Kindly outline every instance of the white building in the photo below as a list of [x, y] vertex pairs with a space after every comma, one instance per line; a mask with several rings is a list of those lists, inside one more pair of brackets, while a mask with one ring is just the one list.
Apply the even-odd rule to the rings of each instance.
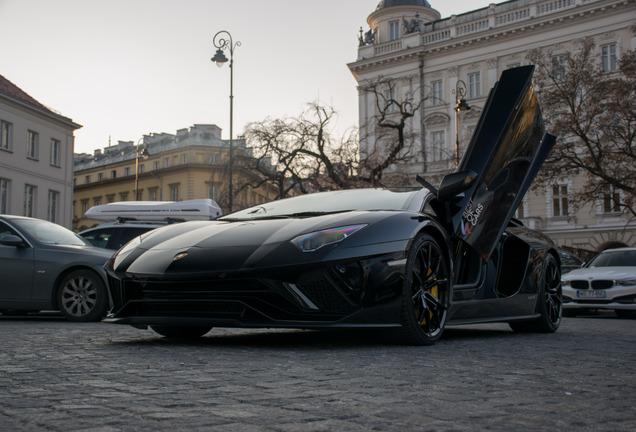
[[[414, 101], [423, 101], [422, 105], [409, 120], [408, 130], [413, 133], [416, 157], [406, 164], [393, 166], [394, 172], [407, 173], [410, 178], [420, 173], [436, 182], [444, 174], [455, 168], [455, 150], [458, 143], [460, 159], [478, 120], [489, 92], [504, 69], [527, 64], [526, 53], [535, 48], [558, 53], [574, 49], [574, 42], [585, 37], [594, 38], [600, 54], [615, 65], [622, 52], [636, 48], [636, 38], [632, 30], [636, 22], [636, 0], [512, 0], [443, 19], [427, 0], [382, 0], [368, 17], [369, 31], [361, 35], [357, 61], [348, 65], [359, 84], [359, 105], [361, 148], [362, 155], [372, 152], [379, 133], [372, 119], [377, 113], [375, 95], [363, 90], [369, 83], [388, 78], [394, 81], [397, 99], [412, 97]], [[573, 212], [569, 197], [574, 189], [581, 185], [582, 179], [572, 178], [539, 194], [529, 193], [517, 214], [528, 226], [547, 232], [560, 246], [593, 251], [603, 249], [610, 245], [636, 245], [636, 225], [626, 225], [627, 221], [607, 208], [602, 203]], [[472, 109], [456, 114], [457, 93], [465, 89], [464, 98]]]
[[0, 213], [7, 214], [23, 215], [52, 221], [71, 229], [73, 193], [73, 163], [74, 131], [82, 126], [47, 108], [5, 78], [0, 75]]

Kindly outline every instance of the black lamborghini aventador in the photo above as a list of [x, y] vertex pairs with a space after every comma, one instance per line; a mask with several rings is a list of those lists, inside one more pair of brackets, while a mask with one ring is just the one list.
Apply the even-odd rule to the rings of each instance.
[[396, 329], [406, 343], [429, 345], [438, 340], [447, 324], [460, 323], [507, 322], [516, 331], [556, 332], [562, 314], [559, 255], [552, 241], [539, 233], [526, 228], [512, 217], [554, 142], [554, 137], [545, 133], [540, 110], [531, 82], [532, 65], [505, 71], [490, 94], [473, 138], [457, 171], [445, 177], [437, 188], [418, 176], [422, 189], [405, 192], [377, 189], [348, 190], [312, 194], [272, 202], [239, 211], [212, 221], [188, 222], [160, 228], [140, 236], [116, 253], [106, 265], [114, 307], [106, 321], [152, 329], [167, 337], [197, 337], [216, 327], [322, 328], [345, 327], [383, 327]]

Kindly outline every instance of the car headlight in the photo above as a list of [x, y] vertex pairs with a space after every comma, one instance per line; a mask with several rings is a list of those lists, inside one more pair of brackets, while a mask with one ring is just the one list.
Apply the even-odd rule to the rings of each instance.
[[562, 287], [570, 287], [571, 283], [570, 280], [562, 280], [561, 283], [562, 283]]
[[309, 233], [298, 236], [290, 241], [303, 252], [313, 252], [324, 246], [338, 243], [368, 225], [362, 224], [360, 225], [355, 225], [339, 227]]
[[636, 279], [630, 279], [628, 280], [616, 280], [615, 285], [618, 286], [632, 286], [636, 285]]

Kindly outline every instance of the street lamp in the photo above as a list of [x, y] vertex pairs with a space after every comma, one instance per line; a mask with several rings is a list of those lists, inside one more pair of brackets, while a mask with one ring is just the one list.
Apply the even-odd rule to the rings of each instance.
[[464, 81], [458, 80], [456, 85], [455, 90], [456, 103], [454, 108], [455, 114], [455, 133], [456, 137], [455, 148], [455, 164], [457, 169], [459, 162], [459, 149], [458, 126], [458, 115], [460, 111], [466, 111], [472, 109], [468, 104], [464, 98], [467, 89]]
[[144, 147], [140, 149], [140, 141], [145, 138], [141, 138], [137, 143], [136, 147], [135, 170], [135, 200], [139, 200], [138, 186], [139, 168], [139, 159], [142, 158], [145, 160], [147, 160], [149, 156], [148, 150]]
[[224, 30], [223, 30], [216, 33], [213, 39], [213, 43], [217, 50], [215, 56], [210, 59], [220, 67], [222, 67], [228, 60], [223, 51], [228, 50], [230, 54], [229, 64], [230, 70], [230, 127], [229, 170], [229, 183], [228, 187], [229, 193], [229, 200], [228, 204], [230, 213], [233, 209], [233, 54], [236, 47], [241, 46], [241, 42], [238, 41], [234, 43], [231, 34]]

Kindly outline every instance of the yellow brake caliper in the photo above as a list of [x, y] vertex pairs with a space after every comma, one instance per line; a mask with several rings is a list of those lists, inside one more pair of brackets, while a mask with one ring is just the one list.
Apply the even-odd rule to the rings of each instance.
[[[438, 285], [433, 285], [428, 291], [433, 297], [438, 298]], [[429, 268], [426, 275], [428, 278], [432, 273], [432, 269]], [[432, 318], [433, 313], [429, 308], [429, 319]], [[425, 317], [420, 323], [420, 325], [424, 325], [426, 321]], [[436, 279], [437, 278], [433, 279], [436, 280]]]

